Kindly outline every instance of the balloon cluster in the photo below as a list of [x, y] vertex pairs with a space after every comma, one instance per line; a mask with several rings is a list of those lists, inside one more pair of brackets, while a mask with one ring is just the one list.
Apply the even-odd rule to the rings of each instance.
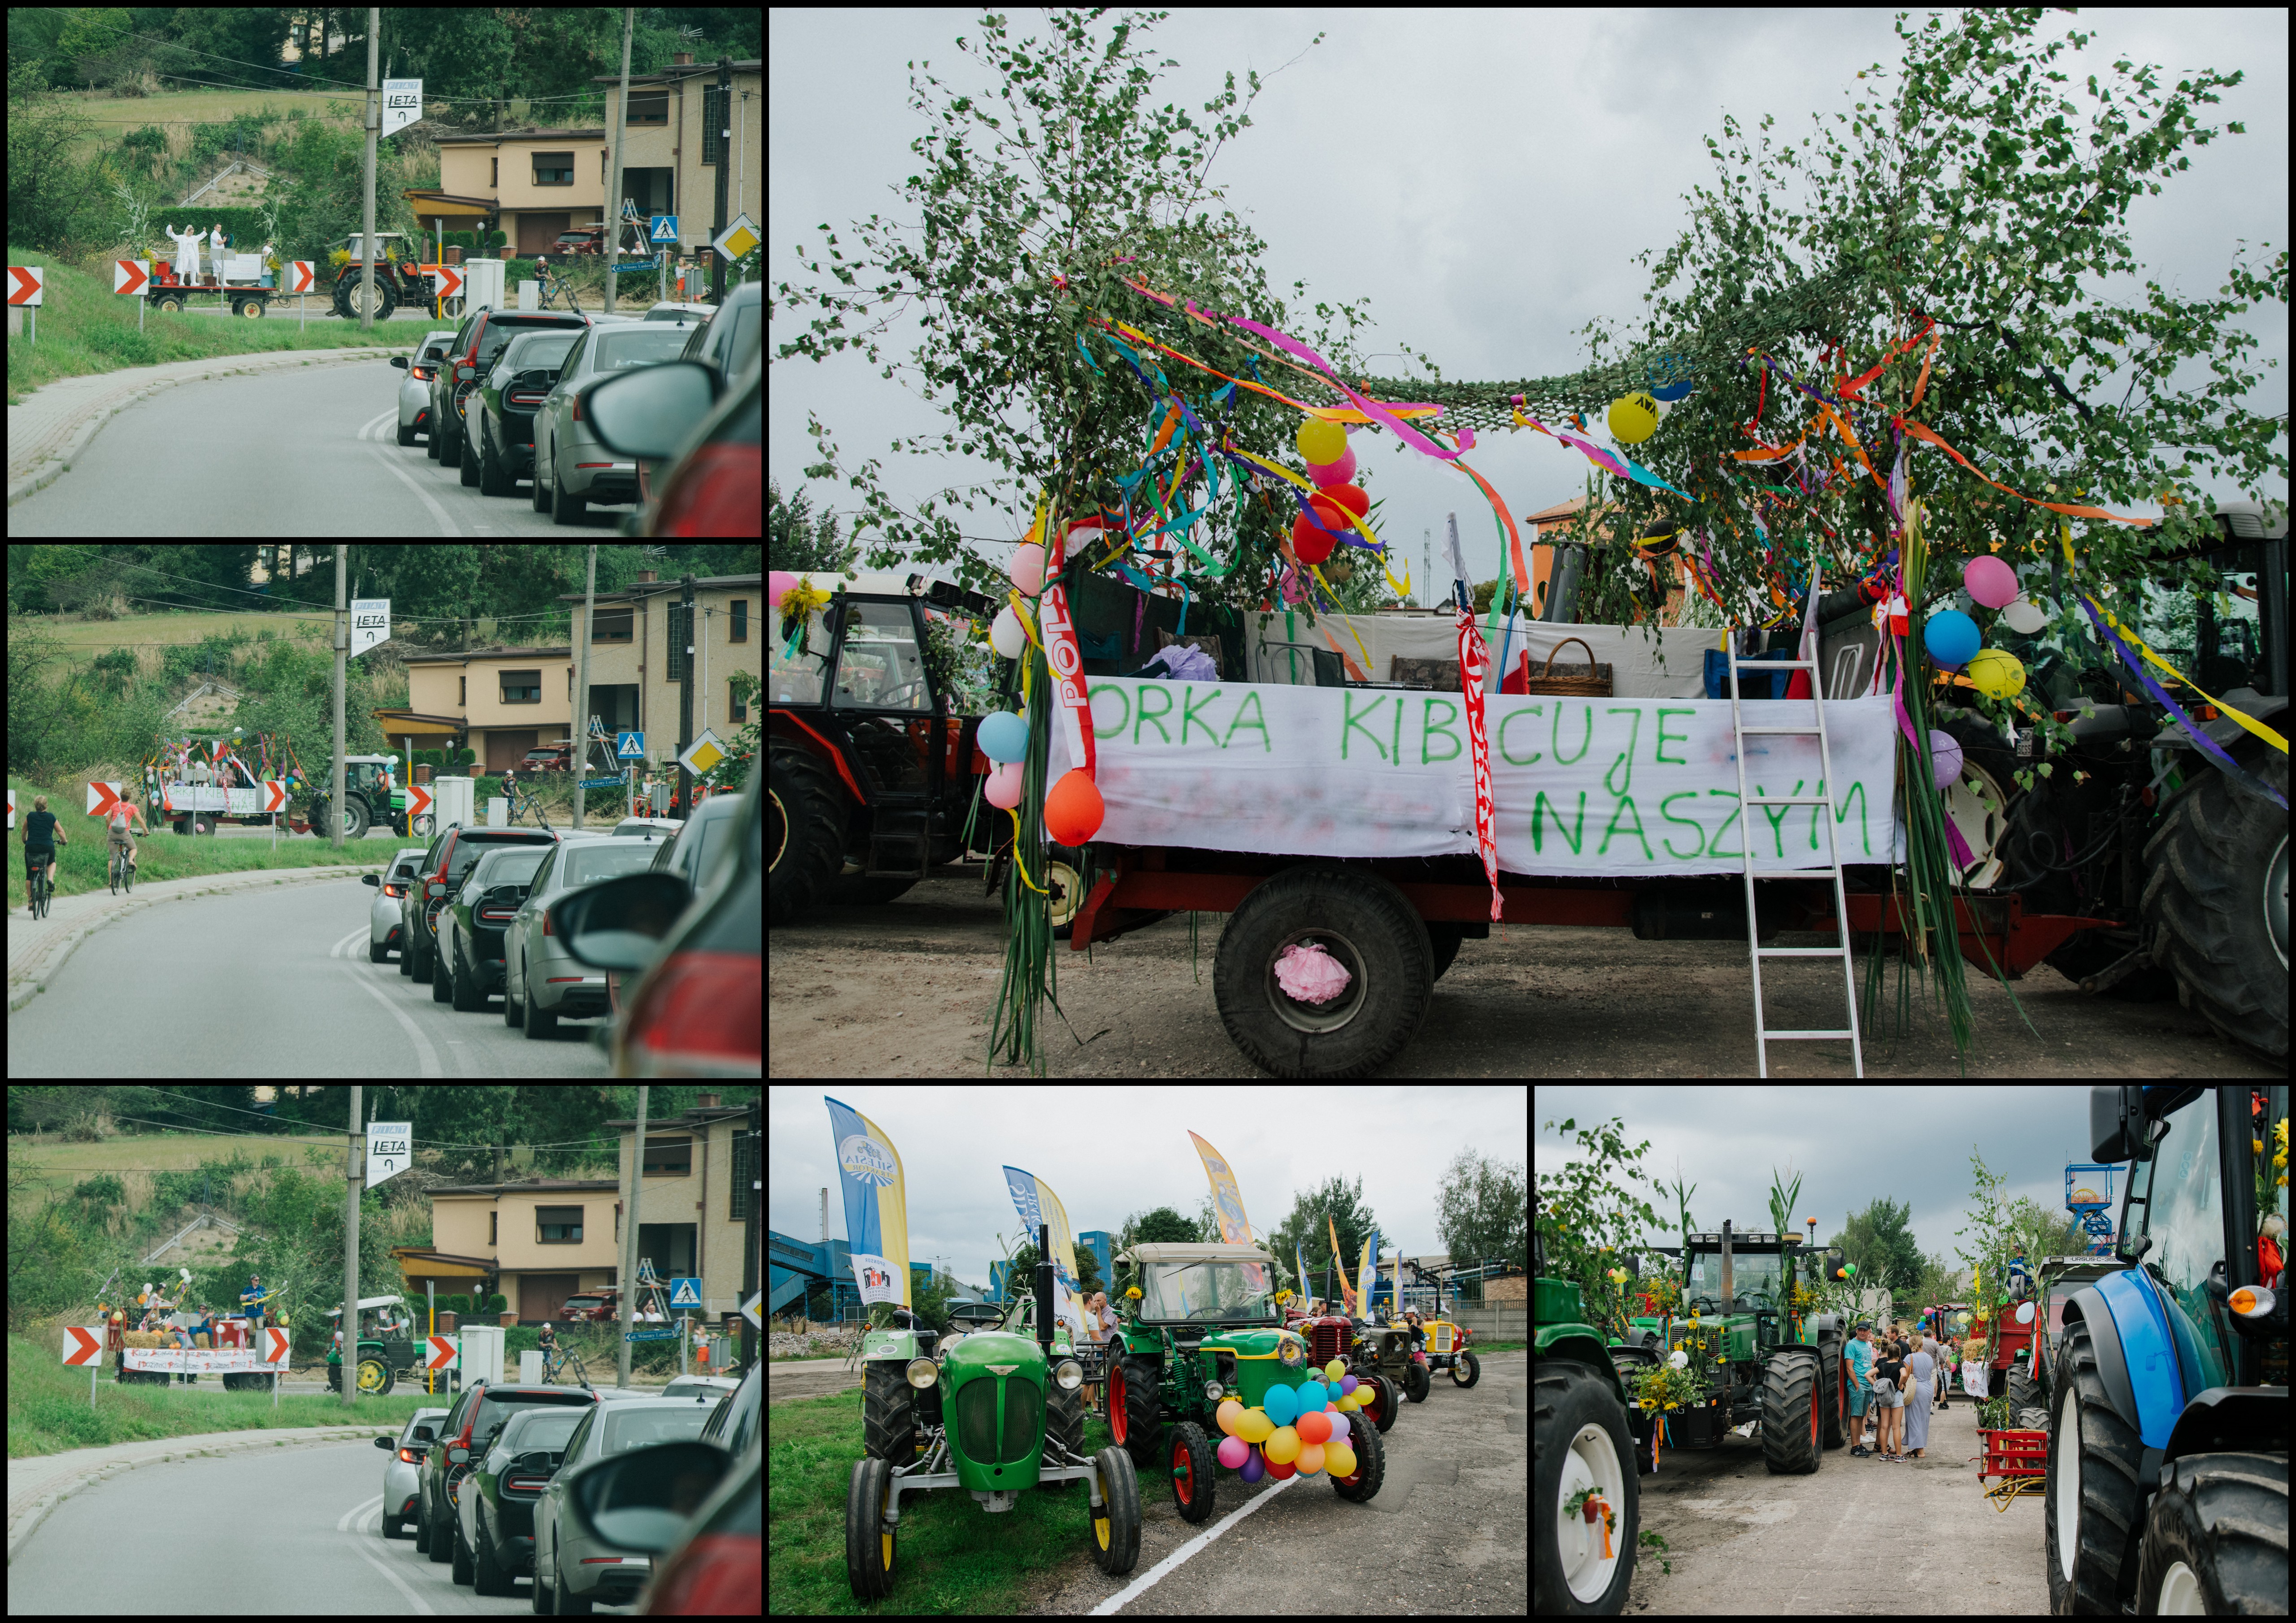
[[1354, 1476], [1357, 1467], [1357, 1454], [1349, 1440], [1357, 1422], [1349, 1420], [1368, 1400], [1368, 1387], [1359, 1392], [1357, 1378], [1346, 1372], [1344, 1362], [1335, 1357], [1321, 1370], [1309, 1369], [1307, 1379], [1299, 1388], [1271, 1387], [1261, 1406], [1248, 1408], [1233, 1398], [1220, 1403], [1213, 1419], [1225, 1436], [1216, 1453], [1220, 1463], [1239, 1472], [1246, 1482], [1326, 1472], [1338, 1480]]
[[1356, 459], [1340, 423], [1313, 418], [1300, 429], [1296, 442], [1319, 494], [1308, 498], [1313, 518], [1304, 512], [1295, 520], [1291, 535], [1293, 553], [1303, 566], [1319, 565], [1331, 556], [1342, 533], [1352, 532], [1353, 521], [1367, 515], [1370, 504], [1366, 493], [1351, 482], [1357, 471]]
[[[1943, 669], [1964, 672], [1972, 685], [1988, 697], [2001, 700], [2013, 697], [2024, 686], [2025, 672], [2021, 660], [2005, 651], [1982, 647], [1982, 635], [1974, 618], [1963, 611], [1947, 610], [1927, 618], [1923, 638], [1931, 660]], [[1964, 586], [1974, 604], [2000, 611], [2002, 619], [2013, 630], [2026, 634], [2039, 630], [2046, 619], [2041, 610], [2022, 596], [2015, 571], [1999, 557], [1988, 553], [1972, 559], [1964, 570]]]
[[[1015, 549], [1007, 571], [1017, 596], [999, 611], [991, 624], [988, 640], [996, 655], [1008, 660], [1019, 658], [1033, 637], [1023, 615], [1044, 590], [1048, 561], [1040, 524]], [[1023, 792], [1029, 725], [1025, 713], [998, 712], [984, 717], [976, 733], [976, 744], [993, 765], [982, 793], [991, 806], [1009, 811], [1018, 807]], [[1059, 844], [1078, 846], [1089, 841], [1105, 818], [1104, 802], [1091, 775], [1079, 766], [1066, 772], [1046, 798], [1045, 830]], [[1097, 517], [1070, 521], [1066, 532], [1070, 553], [1099, 537], [1110, 525]]]

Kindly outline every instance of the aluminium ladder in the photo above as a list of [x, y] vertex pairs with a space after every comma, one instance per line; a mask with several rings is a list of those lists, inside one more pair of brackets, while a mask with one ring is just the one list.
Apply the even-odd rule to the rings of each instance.
[[[1729, 673], [1735, 758], [1739, 782], [1738, 810], [1756, 1027], [1759, 1077], [1767, 1078], [1767, 1045], [1769, 1040], [1848, 1040], [1851, 1045], [1855, 1077], [1864, 1077], [1854, 974], [1833, 796], [1835, 790], [1819, 675], [1816, 628], [1806, 618], [1793, 660], [1739, 660], [1734, 632], [1725, 629], [1724, 645]], [[1845, 1029], [1774, 1029], [1767, 1027], [1763, 1003], [1761, 962], [1765, 958], [1839, 956], [1842, 965], [1848, 1023]], [[1833, 883], [1839, 944], [1822, 947], [1762, 947], [1754, 889], [1756, 879], [1810, 879], [1830, 876]], [[1822, 807], [1827, 835], [1829, 866], [1819, 868], [1757, 871], [1753, 864], [1751, 807]], [[1818, 738], [1822, 776], [1817, 794], [1750, 799], [1745, 766], [1745, 742], [1749, 736], [1813, 734]], [[1747, 725], [1742, 711], [1739, 674], [1742, 667], [1763, 674], [1800, 669], [1809, 673], [1815, 721], [1810, 725]]]

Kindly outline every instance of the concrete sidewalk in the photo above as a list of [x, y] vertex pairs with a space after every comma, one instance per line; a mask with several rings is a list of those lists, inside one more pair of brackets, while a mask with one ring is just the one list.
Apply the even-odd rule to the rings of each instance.
[[8, 502], [11, 506], [60, 478], [114, 414], [176, 383], [297, 367], [368, 363], [412, 351], [421, 335], [411, 332], [403, 344], [327, 350], [302, 349], [217, 357], [60, 379], [7, 407]]

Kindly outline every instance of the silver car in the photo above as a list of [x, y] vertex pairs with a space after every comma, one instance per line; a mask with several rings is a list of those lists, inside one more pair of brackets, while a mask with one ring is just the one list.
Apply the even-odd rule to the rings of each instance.
[[533, 510], [550, 512], [555, 524], [572, 525], [583, 521], [589, 503], [631, 503], [638, 498], [636, 463], [614, 457], [588, 433], [574, 394], [586, 382], [607, 374], [676, 359], [692, 331], [685, 324], [647, 320], [591, 329], [579, 339], [562, 367], [557, 382], [534, 416]]
[[429, 434], [430, 409], [430, 381], [438, 363], [455, 336], [451, 331], [436, 331], [426, 335], [413, 357], [393, 357], [390, 365], [406, 370], [408, 374], [399, 386], [398, 411], [398, 442], [402, 447], [414, 446], [418, 434]]
[[719, 793], [701, 801], [656, 856], [651, 868], [653, 872], [673, 873], [685, 880], [690, 894], [699, 894], [712, 875], [718, 861], [729, 852], [741, 830], [742, 797], [734, 793]]
[[449, 1411], [442, 1407], [425, 1407], [414, 1412], [397, 1436], [378, 1436], [374, 1446], [390, 1450], [381, 1511], [381, 1532], [386, 1540], [403, 1537], [415, 1512], [421, 1467], [428, 1444], [435, 1439], [438, 1423]]
[[391, 951], [401, 948], [402, 904], [413, 874], [424, 854], [425, 848], [406, 848], [397, 852], [382, 875], [364, 875], [363, 882], [378, 889], [370, 909], [370, 962], [386, 963]]
[[538, 1041], [554, 1036], [560, 1018], [584, 1018], [610, 1012], [605, 972], [580, 963], [564, 950], [563, 941], [547, 928], [547, 909], [569, 892], [597, 882], [648, 871], [659, 845], [658, 840], [570, 833], [549, 855], [531, 881], [527, 897], [504, 931], [504, 1022]]
[[595, 1604], [619, 1605], [635, 1599], [652, 1574], [652, 1558], [612, 1545], [594, 1534], [586, 1536], [572, 1515], [564, 1514], [567, 1481], [581, 1469], [611, 1455], [662, 1444], [698, 1440], [719, 1398], [714, 1394], [595, 1406], [582, 1420], [567, 1443], [562, 1463], [533, 1509], [535, 1611], [547, 1616], [587, 1611]]

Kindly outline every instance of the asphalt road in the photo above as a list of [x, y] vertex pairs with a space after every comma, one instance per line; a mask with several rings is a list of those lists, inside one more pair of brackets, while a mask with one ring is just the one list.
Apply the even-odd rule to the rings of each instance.
[[560, 527], [531, 507], [531, 483], [520, 482], [511, 496], [487, 496], [427, 455], [422, 441], [404, 448], [397, 444], [397, 396], [405, 373], [379, 359], [189, 382], [167, 389], [113, 416], [62, 478], [9, 509], [9, 534], [19, 538], [154, 534], [176, 537], [269, 538], [354, 536], [399, 538], [525, 536], [566, 540], [615, 531], [633, 504], [597, 507], [579, 525]]
[[450, 1566], [415, 1553], [412, 1538], [383, 1539], [380, 1509], [387, 1454], [368, 1443], [240, 1453], [146, 1466], [111, 1476], [58, 1504], [8, 1568], [9, 1611], [69, 1616], [88, 1610], [98, 1593], [135, 1597], [144, 1611], [202, 1597], [198, 1609], [267, 1615], [531, 1615], [531, 1581], [518, 1579], [512, 1595], [488, 1598], [452, 1582]]
[[536, 1041], [504, 1024], [499, 996], [482, 1012], [459, 1013], [399, 971], [396, 957], [378, 965], [366, 959], [372, 889], [350, 879], [187, 899], [141, 909], [92, 934], [58, 971], [45, 991], [8, 1018], [8, 1068], [11, 1078], [164, 1075], [186, 1078], [232, 1078], [275, 1073], [322, 1078], [600, 1078], [608, 1074], [608, 1062], [591, 1037], [606, 1019], [564, 1022], [553, 1037]]

